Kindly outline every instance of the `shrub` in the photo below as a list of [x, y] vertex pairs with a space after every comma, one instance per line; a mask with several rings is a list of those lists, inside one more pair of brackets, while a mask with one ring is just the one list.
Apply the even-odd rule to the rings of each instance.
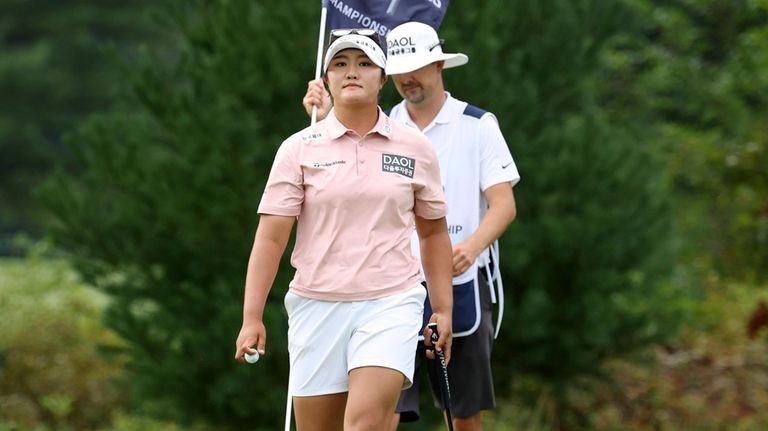
[[94, 429], [109, 423], [112, 409], [125, 405], [127, 394], [117, 382], [120, 372], [119, 362], [105, 361], [98, 347], [117, 344], [117, 337], [102, 325], [100, 317], [107, 300], [105, 296], [84, 285], [74, 271], [62, 260], [46, 258], [34, 252], [28, 259], [0, 260], [0, 336], [0, 418], [0, 425], [12, 429], [36, 429], [81, 430]]

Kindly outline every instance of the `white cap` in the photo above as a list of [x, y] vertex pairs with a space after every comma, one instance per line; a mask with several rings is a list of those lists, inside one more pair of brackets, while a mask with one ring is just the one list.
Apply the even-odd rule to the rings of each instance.
[[468, 62], [468, 57], [461, 53], [443, 53], [440, 40], [436, 32], [431, 26], [418, 22], [408, 22], [398, 26], [391, 30], [387, 37], [387, 59], [386, 74], [391, 75], [411, 72], [434, 62], [439, 61], [444, 61], [444, 69], [463, 65]]
[[381, 47], [375, 41], [368, 37], [355, 34], [349, 34], [340, 37], [333, 42], [327, 49], [324, 61], [323, 71], [326, 71], [332, 59], [339, 51], [352, 48], [362, 50], [368, 57], [371, 61], [384, 70], [386, 63], [385, 55]]

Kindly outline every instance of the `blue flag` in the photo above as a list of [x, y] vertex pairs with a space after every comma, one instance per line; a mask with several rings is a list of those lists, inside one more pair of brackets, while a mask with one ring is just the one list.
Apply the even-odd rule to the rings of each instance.
[[449, 0], [322, 0], [327, 10], [328, 29], [351, 28], [370, 28], [375, 30], [380, 36], [384, 37], [395, 27], [405, 22], [414, 21], [425, 23], [438, 30], [447, 9]]

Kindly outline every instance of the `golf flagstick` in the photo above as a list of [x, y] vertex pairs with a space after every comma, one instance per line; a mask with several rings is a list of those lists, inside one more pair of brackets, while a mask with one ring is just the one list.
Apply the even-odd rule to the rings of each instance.
[[435, 347], [439, 337], [436, 323], [429, 323], [428, 326], [432, 331], [431, 336], [431, 343], [432, 341], [434, 351], [440, 366], [440, 391], [443, 405], [445, 409], [446, 420], [449, 431], [453, 431], [452, 419], [451, 410], [450, 412], [451, 402], [450, 387], [444, 353], [443, 351], [438, 351]]
[[[322, 4], [318, 42], [317, 56], [315, 76], [315, 80], [320, 79], [324, 44], [324, 39], [327, 14], [327, 10], [326, 1], [323, 1]], [[317, 107], [315, 104], [312, 108], [311, 117], [311, 125], [315, 125], [317, 118]]]
[[[323, 53], [325, 28], [326, 27], [327, 11], [326, 1], [324, 0], [322, 3], [321, 13], [319, 29], [318, 44], [316, 66], [315, 79], [321, 78], [320, 77]], [[292, 396], [290, 390], [290, 368], [289, 371], [288, 386], [285, 413], [285, 422], [284, 431], [290, 431], [290, 428], [292, 416]], [[313, 106], [311, 116], [311, 125], [316, 124], [317, 110], [317, 106]]]
[[284, 431], [290, 431], [291, 420], [292, 416], [292, 396], [290, 390], [290, 368], [289, 366], [288, 387], [287, 392], [286, 396], [287, 396], [285, 412], [285, 424]]

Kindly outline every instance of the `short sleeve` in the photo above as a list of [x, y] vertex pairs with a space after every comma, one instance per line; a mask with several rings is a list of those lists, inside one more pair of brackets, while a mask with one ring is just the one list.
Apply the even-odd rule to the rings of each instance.
[[423, 140], [424, 155], [422, 163], [423, 167], [421, 180], [424, 185], [415, 191], [415, 196], [414, 211], [417, 216], [427, 219], [438, 219], [447, 216], [447, 206], [441, 179], [439, 163], [437, 156], [431, 144], [424, 135]]
[[494, 185], [509, 181], [513, 186], [521, 179], [514, 160], [499, 127], [496, 117], [490, 113], [486, 113], [480, 120], [481, 158], [481, 165], [480, 186], [483, 191]]
[[265, 214], [287, 216], [296, 216], [300, 214], [304, 198], [303, 176], [299, 156], [300, 143], [290, 139], [283, 142], [276, 154], [258, 209], [258, 214]]

